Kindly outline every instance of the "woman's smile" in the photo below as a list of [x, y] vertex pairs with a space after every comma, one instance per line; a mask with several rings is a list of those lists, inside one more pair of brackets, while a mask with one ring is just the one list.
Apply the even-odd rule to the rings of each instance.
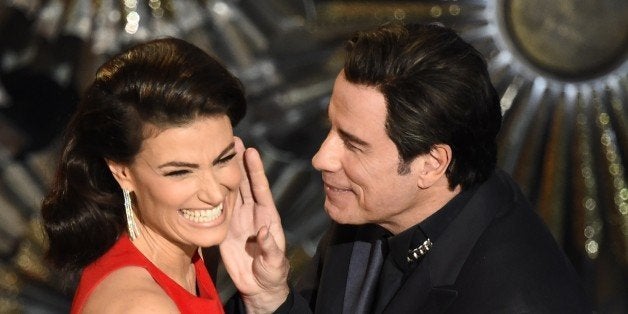
[[204, 223], [212, 221], [221, 216], [223, 209], [223, 205], [221, 202], [218, 206], [208, 209], [179, 209], [179, 213], [185, 218], [191, 221], [198, 223]]

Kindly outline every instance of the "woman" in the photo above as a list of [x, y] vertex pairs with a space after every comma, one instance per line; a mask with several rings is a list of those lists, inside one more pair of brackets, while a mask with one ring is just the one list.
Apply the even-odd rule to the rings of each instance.
[[[43, 219], [50, 246], [49, 257], [55, 265], [69, 271], [83, 270], [72, 306], [72, 313], [174, 313], [222, 313], [223, 309], [213, 284], [199, 254], [199, 248], [220, 244], [227, 235], [234, 206], [245, 215], [236, 219], [235, 234], [229, 234], [225, 255], [234, 260], [240, 255], [247, 257], [237, 262], [227, 262], [227, 269], [237, 272], [234, 282], [245, 294], [260, 295], [259, 280], [285, 281], [285, 273], [273, 272], [276, 277], [256, 278], [253, 272], [270, 260], [262, 257], [264, 250], [275, 250], [272, 267], [288, 270], [283, 253], [285, 244], [272, 199], [266, 204], [254, 204], [250, 189], [239, 196], [239, 186], [242, 176], [242, 145], [233, 135], [232, 127], [244, 116], [246, 105], [241, 83], [218, 62], [198, 48], [182, 40], [169, 38], [138, 45], [112, 58], [100, 68], [67, 129], [55, 181], [42, 206]], [[257, 253], [247, 255], [244, 249], [248, 238], [258, 232]], [[262, 169], [258, 153], [246, 152], [253, 168]], [[248, 308], [253, 312], [263, 312], [263, 306]], [[253, 212], [261, 207], [262, 218], [253, 216]], [[272, 292], [287, 295], [287, 287]], [[268, 234], [278, 233], [277, 241]]]

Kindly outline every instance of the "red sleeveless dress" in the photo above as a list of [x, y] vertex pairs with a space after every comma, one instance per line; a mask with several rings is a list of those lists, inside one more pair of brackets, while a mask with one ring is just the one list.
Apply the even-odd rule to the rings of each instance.
[[146, 269], [156, 282], [176, 304], [181, 313], [224, 313], [220, 299], [206, 268], [198, 253], [193, 258], [197, 280], [197, 285], [200, 296], [196, 296], [191, 294], [161, 271], [140, 252], [132, 243], [127, 234], [123, 234], [109, 251], [83, 270], [79, 284], [72, 303], [71, 314], [81, 313], [87, 299], [98, 284], [113, 271], [126, 266], [138, 266]]

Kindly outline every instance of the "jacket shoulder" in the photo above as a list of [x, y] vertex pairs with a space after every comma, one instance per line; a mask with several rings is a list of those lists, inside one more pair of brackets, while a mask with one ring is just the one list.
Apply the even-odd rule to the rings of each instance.
[[479, 237], [463, 266], [455, 284], [458, 288], [457, 306], [468, 309], [474, 306], [484, 309], [493, 308], [501, 312], [529, 312], [542, 313], [549, 312], [590, 313], [587, 298], [578, 275], [542, 220], [534, 211], [513, 180], [506, 173], [498, 172], [496, 176], [500, 184], [496, 184], [499, 195], [489, 197], [500, 200], [492, 203], [497, 208], [493, 219]]

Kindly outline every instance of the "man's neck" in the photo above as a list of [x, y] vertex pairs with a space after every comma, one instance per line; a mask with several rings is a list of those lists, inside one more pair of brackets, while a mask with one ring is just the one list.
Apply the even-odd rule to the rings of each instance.
[[419, 191], [419, 195], [417, 203], [414, 207], [396, 215], [394, 221], [379, 224], [384, 228], [396, 235], [418, 224], [435, 213], [442, 208], [452, 199], [462, 191], [461, 187], [457, 186], [451, 191], [446, 181], [445, 184], [440, 184], [434, 185], [426, 189]]

